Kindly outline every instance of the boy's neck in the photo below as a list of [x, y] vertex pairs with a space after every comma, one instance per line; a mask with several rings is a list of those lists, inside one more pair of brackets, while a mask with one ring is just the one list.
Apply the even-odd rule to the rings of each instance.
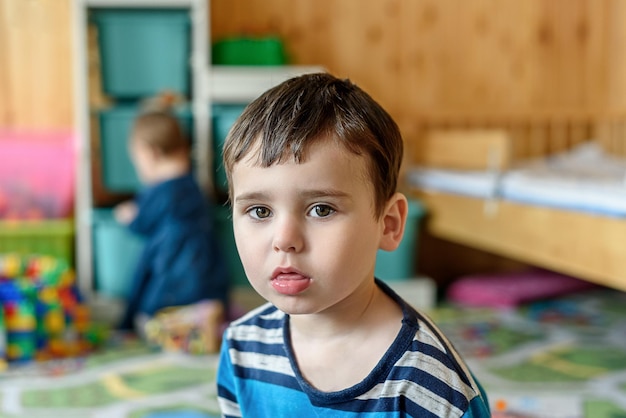
[[162, 160], [155, 164], [152, 169], [151, 178], [151, 183], [158, 183], [185, 175], [189, 172], [190, 166], [188, 162], [186, 161], [175, 159], [168, 159], [166, 160]]
[[370, 298], [361, 305], [360, 309], [353, 312], [294, 315], [290, 316], [290, 325], [291, 345], [301, 373], [308, 382], [319, 390], [329, 392], [345, 389], [359, 383], [370, 373], [383, 357], [396, 338], [402, 326], [402, 311], [399, 305], [376, 286]]
[[343, 338], [347, 335], [367, 328], [382, 318], [387, 319], [387, 315], [401, 317], [402, 315], [401, 308], [392, 300], [374, 283], [369, 287], [364, 288], [357, 297], [347, 301], [341, 307], [320, 313], [313, 314], [295, 315], [290, 316], [290, 327], [292, 336], [295, 334], [300, 337], [313, 340], [318, 339], [324, 340], [331, 339], [336, 336]]

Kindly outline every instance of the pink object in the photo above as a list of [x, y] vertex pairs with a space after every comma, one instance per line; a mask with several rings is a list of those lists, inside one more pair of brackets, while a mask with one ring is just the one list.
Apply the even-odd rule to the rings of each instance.
[[23, 132], [0, 131], [0, 219], [41, 219], [69, 217], [73, 213], [74, 193], [74, 173], [75, 161], [72, 135], [68, 133], [56, 132], [27, 133]]
[[590, 289], [596, 286], [592, 283], [571, 277], [543, 270], [538, 269], [518, 273], [473, 275], [462, 277], [455, 281], [448, 289], [447, 296], [450, 301], [471, 306], [485, 306], [499, 308], [512, 308], [524, 303]]

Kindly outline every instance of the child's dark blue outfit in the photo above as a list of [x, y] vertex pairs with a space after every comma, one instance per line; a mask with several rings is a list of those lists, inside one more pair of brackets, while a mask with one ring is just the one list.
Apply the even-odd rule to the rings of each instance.
[[130, 230], [146, 238], [146, 244], [136, 269], [126, 310], [120, 326], [124, 329], [131, 329], [138, 314], [151, 316], [164, 307], [187, 305], [206, 299], [221, 300], [227, 308], [229, 284], [226, 262], [221, 253], [214, 226], [211, 207], [190, 173], [144, 189], [137, 197], [138, 214], [129, 226]]

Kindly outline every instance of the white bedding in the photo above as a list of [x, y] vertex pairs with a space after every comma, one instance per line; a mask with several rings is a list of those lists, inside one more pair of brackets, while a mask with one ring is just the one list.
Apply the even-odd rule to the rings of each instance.
[[419, 167], [414, 167], [408, 171], [407, 176], [409, 184], [416, 187], [426, 189], [430, 189], [476, 197], [491, 197], [495, 196], [499, 179], [499, 172], [470, 171], [434, 169]]
[[416, 168], [409, 170], [408, 181], [412, 186], [480, 197], [499, 197], [520, 202], [615, 216], [626, 216], [626, 160], [621, 159], [605, 154], [597, 144], [588, 142], [569, 151], [549, 158], [527, 162], [506, 172], [470, 172]]

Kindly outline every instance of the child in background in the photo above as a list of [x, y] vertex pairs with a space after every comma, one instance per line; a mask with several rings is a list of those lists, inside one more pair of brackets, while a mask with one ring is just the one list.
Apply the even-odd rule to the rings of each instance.
[[130, 156], [141, 181], [145, 186], [134, 201], [122, 203], [115, 208], [115, 216], [120, 223], [127, 224], [131, 231], [145, 237], [146, 244], [136, 268], [126, 309], [120, 325], [121, 329], [134, 329], [142, 334], [144, 323], [163, 308], [193, 304], [200, 301], [213, 300], [222, 302], [223, 310], [227, 308], [229, 284], [226, 265], [216, 238], [211, 207], [191, 173], [190, 145], [170, 107], [171, 103], [165, 99], [153, 101], [135, 120], [129, 141]]
[[232, 323], [224, 335], [218, 374], [218, 395], [224, 417], [349, 417], [368, 416], [401, 417], [490, 417], [486, 395], [456, 350], [431, 320], [413, 308], [374, 275], [377, 249], [394, 251], [402, 239], [408, 206], [406, 197], [396, 191], [404, 144], [396, 123], [371, 97], [350, 82], [325, 74], [311, 74], [290, 79], [265, 93], [247, 107], [233, 127], [224, 144], [224, 163], [229, 183], [236, 243], [249, 283], [270, 302]]

